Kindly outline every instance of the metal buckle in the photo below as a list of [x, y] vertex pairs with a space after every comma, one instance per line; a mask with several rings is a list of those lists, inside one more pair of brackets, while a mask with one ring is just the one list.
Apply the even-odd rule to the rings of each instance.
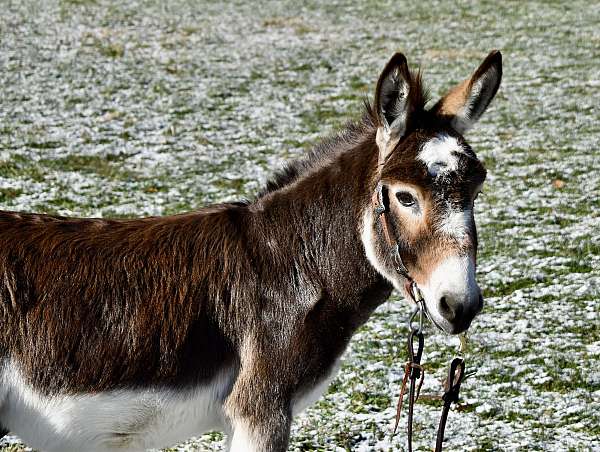
[[393, 254], [393, 258], [396, 265], [396, 268], [397, 272], [406, 278], [409, 278], [409, 274], [408, 270], [404, 264], [400, 255], [400, 249], [398, 244], [396, 244]]
[[382, 194], [383, 188], [381, 182], [378, 182], [376, 189], [376, 194], [377, 204], [374, 208], [374, 213], [378, 216], [384, 213], [386, 209], [385, 208], [383, 201], [383, 192]]
[[424, 298], [421, 291], [420, 290], [417, 285], [416, 282], [412, 281], [410, 288], [411, 288], [411, 294], [413, 298], [416, 303], [422, 303], [424, 302]]

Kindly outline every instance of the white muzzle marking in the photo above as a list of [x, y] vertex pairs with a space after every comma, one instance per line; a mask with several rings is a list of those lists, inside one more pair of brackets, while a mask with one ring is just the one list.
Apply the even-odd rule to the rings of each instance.
[[427, 282], [419, 286], [422, 292], [428, 312], [434, 323], [445, 331], [454, 334], [465, 330], [481, 307], [480, 289], [475, 278], [475, 268], [474, 259], [469, 256], [452, 256], [441, 262], [431, 274]]

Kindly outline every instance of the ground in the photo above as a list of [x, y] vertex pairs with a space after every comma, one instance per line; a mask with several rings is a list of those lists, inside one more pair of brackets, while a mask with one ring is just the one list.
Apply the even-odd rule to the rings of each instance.
[[[477, 373], [464, 383], [459, 409], [450, 413], [446, 450], [600, 450], [600, 324], [598, 302], [600, 294], [600, 64], [600, 4], [576, 0], [565, 2], [371, 2], [283, 3], [178, 1], [0, 1], [0, 208], [84, 216], [138, 216], [181, 212], [213, 202], [251, 197], [280, 163], [299, 155], [321, 138], [360, 114], [362, 98], [371, 95], [379, 71], [394, 51], [403, 50], [413, 67], [421, 67], [434, 99], [473, 70], [491, 49], [501, 49], [504, 56], [504, 80], [495, 102], [468, 139], [488, 168], [489, 176], [476, 213], [481, 238], [478, 277], [486, 299], [485, 309], [473, 324], [467, 366]], [[294, 421], [290, 451], [404, 450], [404, 432], [391, 438], [390, 434], [401, 377], [408, 305], [396, 295], [355, 336], [340, 373], [322, 400]], [[458, 341], [428, 329], [425, 357], [428, 375], [416, 416], [416, 440], [419, 450], [431, 450], [438, 417], [440, 382]], [[171, 450], [222, 450], [225, 438], [214, 432]], [[0, 451], [22, 451], [17, 438], [10, 437]]]

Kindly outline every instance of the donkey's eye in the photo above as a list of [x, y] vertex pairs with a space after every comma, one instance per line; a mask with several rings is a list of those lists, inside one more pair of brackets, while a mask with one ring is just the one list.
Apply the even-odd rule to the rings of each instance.
[[410, 193], [406, 192], [397, 192], [396, 196], [399, 202], [403, 205], [407, 207], [411, 207], [415, 205], [416, 204], [416, 200], [415, 199]]

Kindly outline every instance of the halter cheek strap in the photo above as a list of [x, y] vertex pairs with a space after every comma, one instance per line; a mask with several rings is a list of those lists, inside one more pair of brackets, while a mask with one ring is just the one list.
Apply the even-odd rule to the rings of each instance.
[[412, 282], [413, 281], [409, 274], [408, 270], [402, 260], [398, 243], [393, 240], [390, 232], [390, 228], [386, 214], [386, 205], [384, 201], [384, 191], [382, 183], [378, 182], [376, 189], [373, 195], [373, 211], [377, 219], [381, 220], [381, 226], [385, 240], [388, 246], [390, 254], [395, 265], [395, 269], [399, 274]]

